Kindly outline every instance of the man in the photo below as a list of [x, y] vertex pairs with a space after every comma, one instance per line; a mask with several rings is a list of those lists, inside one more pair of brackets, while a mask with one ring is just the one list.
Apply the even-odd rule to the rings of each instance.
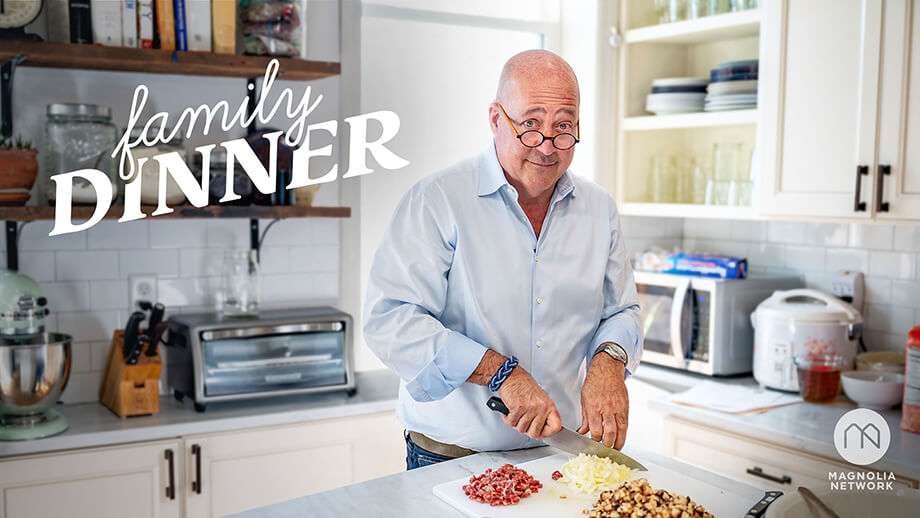
[[[626, 439], [629, 403], [624, 377], [636, 369], [642, 351], [638, 299], [613, 199], [598, 186], [567, 171], [578, 139], [579, 88], [574, 72], [564, 60], [548, 51], [527, 51], [512, 57], [503, 68], [495, 101], [489, 106], [489, 120], [495, 143], [481, 155], [423, 179], [404, 194], [372, 263], [364, 312], [364, 334], [370, 349], [401, 377], [398, 414], [406, 427], [408, 469], [482, 451], [506, 450], [536, 446], [566, 425], [619, 450]], [[484, 405], [491, 395], [499, 395], [511, 412], [504, 418]]]

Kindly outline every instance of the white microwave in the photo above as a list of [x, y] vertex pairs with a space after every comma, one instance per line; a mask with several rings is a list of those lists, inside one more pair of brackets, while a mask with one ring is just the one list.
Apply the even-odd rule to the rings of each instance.
[[744, 279], [720, 279], [647, 272], [634, 272], [641, 309], [641, 319], [645, 338], [641, 362], [654, 364], [714, 376], [724, 376], [751, 373], [753, 364], [753, 330], [749, 316], [759, 303], [767, 298], [775, 291], [802, 287], [802, 281], [795, 277], [751, 277]]

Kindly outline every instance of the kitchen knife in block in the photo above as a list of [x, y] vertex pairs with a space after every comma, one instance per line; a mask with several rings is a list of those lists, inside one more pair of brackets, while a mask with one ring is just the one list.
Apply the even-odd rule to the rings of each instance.
[[[627, 455], [613, 448], [608, 448], [588, 437], [563, 427], [561, 431], [551, 436], [541, 439], [548, 445], [570, 454], [578, 455], [582, 453], [608, 458], [617, 463], [622, 464], [632, 469], [646, 471], [645, 466]], [[486, 403], [487, 407], [506, 416], [509, 414], [509, 410], [501, 399], [493, 396]]]

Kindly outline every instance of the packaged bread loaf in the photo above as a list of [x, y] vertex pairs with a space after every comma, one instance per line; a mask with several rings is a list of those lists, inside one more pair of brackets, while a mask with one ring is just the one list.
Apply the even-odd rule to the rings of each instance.
[[903, 403], [901, 428], [906, 431], [920, 434], [920, 326], [914, 326], [909, 333], [906, 347], [904, 396]]

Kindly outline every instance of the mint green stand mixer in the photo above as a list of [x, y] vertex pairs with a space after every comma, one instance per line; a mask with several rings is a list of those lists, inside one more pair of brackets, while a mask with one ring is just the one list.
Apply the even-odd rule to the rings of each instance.
[[27, 276], [6, 269], [0, 273], [0, 441], [37, 439], [61, 433], [67, 429], [69, 423], [54, 407], [67, 383], [71, 367], [71, 335], [45, 332], [45, 318], [48, 314], [47, 302], [36, 282]]

